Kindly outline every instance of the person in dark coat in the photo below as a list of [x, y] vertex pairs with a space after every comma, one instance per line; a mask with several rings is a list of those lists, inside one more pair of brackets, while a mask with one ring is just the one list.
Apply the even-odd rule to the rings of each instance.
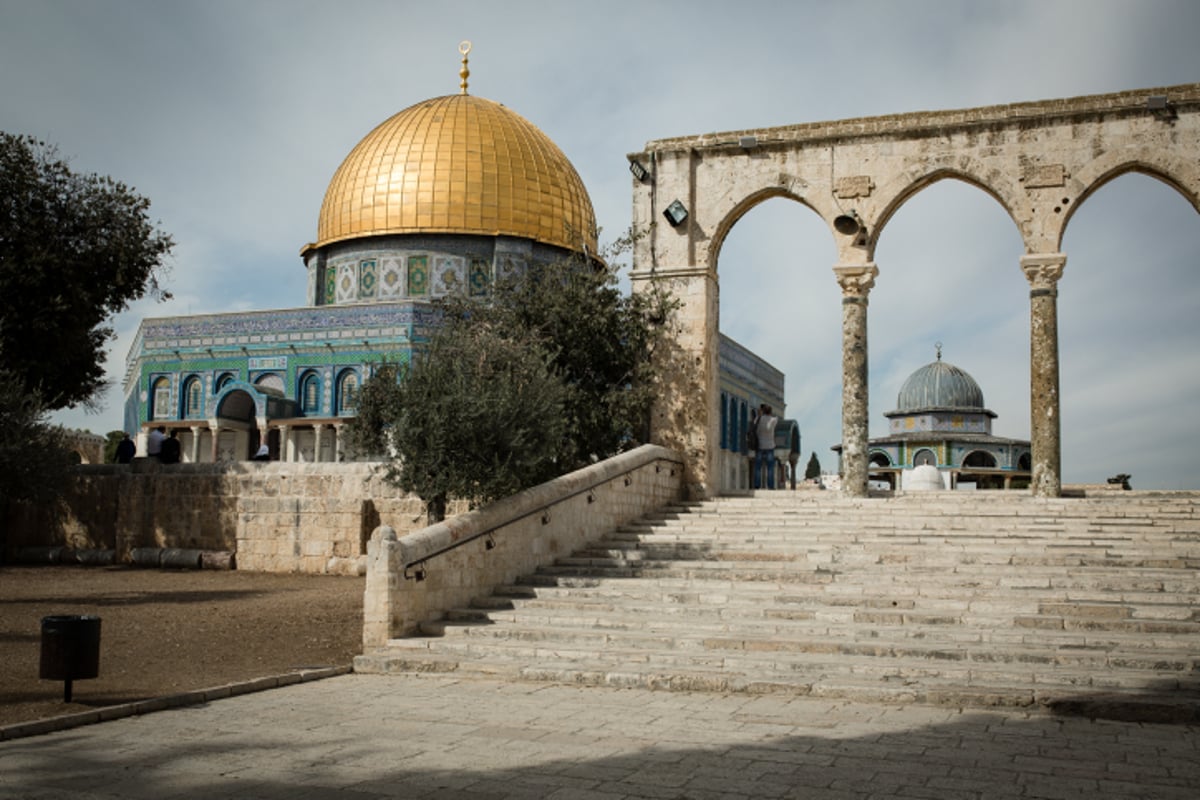
[[115, 455], [117, 463], [123, 464], [127, 464], [131, 462], [136, 453], [136, 446], [128, 433], [124, 433], [123, 437], [116, 447]]
[[159, 457], [160, 463], [167, 464], [174, 464], [179, 463], [181, 454], [181, 445], [178, 439], [178, 430], [172, 430], [169, 435], [162, 443]]

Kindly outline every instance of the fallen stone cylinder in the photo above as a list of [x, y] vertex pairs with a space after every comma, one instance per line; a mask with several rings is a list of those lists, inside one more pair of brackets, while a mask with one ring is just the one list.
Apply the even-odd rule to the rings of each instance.
[[202, 551], [194, 549], [172, 548], [166, 548], [162, 550], [160, 565], [165, 568], [194, 569], [201, 569]]
[[136, 566], [145, 567], [157, 567], [161, 566], [162, 552], [161, 548], [133, 548], [130, 553], [130, 562]]

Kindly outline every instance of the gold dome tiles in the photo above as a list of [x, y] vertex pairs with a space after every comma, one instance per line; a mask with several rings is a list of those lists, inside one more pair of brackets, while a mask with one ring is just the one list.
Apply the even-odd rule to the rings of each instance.
[[376, 128], [355, 147], [331, 180], [319, 218], [317, 246], [361, 236], [429, 232], [513, 235], [575, 250], [595, 248], [595, 216], [582, 181], [562, 152], [537, 127], [497, 103], [467, 95], [454, 95], [427, 101], [400, 112]]

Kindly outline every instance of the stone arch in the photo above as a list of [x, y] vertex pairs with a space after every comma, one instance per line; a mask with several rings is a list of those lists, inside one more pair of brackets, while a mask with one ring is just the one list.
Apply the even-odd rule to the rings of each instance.
[[[868, 230], [832, 231], [839, 260], [832, 266], [842, 297], [842, 492], [866, 497], [868, 472], [867, 309], [879, 268], [873, 261], [874, 247], [891, 217], [904, 202], [929, 184], [951, 177], [977, 187], [996, 199], [1016, 225], [1025, 250], [1017, 265], [1029, 283], [1032, 493], [1050, 498], [1062, 494], [1057, 297], [1066, 257], [1060, 250], [1065, 220], [1094, 188], [1127, 171], [1146, 171], [1172, 184], [1200, 208], [1200, 83], [1091, 96], [687, 136], [654, 141], [629, 158], [651, 164], [648, 178], [633, 184], [634, 228], [647, 234], [634, 242], [633, 289], [654, 283], [667, 288], [681, 301], [675, 328], [679, 355], [692, 367], [685, 376], [679, 367], [654, 409], [651, 440], [688, 452], [687, 486], [690, 494], [704, 498], [715, 493], [719, 436], [716, 344], [719, 304], [715, 270], [723, 243], [737, 219], [766, 199], [785, 196], [813, 209], [830, 225], [842, 209], [854, 208]], [[675, 200], [684, 203], [688, 217], [665, 225], [663, 213]], [[1054, 198], [1070, 198], [1072, 209], [1055, 208]]]
[[258, 405], [253, 394], [244, 385], [230, 385], [217, 400], [215, 406], [215, 416], [220, 419], [226, 419], [246, 423], [254, 423], [259, 414]]
[[898, 177], [894, 184], [881, 191], [882, 196], [889, 198], [881, 210], [873, 231], [869, 229], [868, 250], [872, 255], [887, 225], [903, 206], [923, 191], [937, 183], [948, 180], [954, 180], [979, 190], [997, 202], [1019, 232], [1021, 227], [1014, 211], [1023, 201], [1000, 175], [990, 175], [986, 180], [978, 175], [982, 170], [982, 165], [973, 164], [966, 158], [966, 165], [971, 169], [964, 169], [961, 165], [954, 167], [931, 165], [929, 169], [921, 171], [913, 169]]
[[[734, 204], [720, 216], [708, 245], [706, 265], [711, 274], [719, 278], [718, 269], [720, 253], [729, 234], [738, 222], [753, 209], [772, 199], [782, 199], [791, 201], [823, 218], [824, 214], [805, 199], [781, 187], [766, 187], [752, 191]], [[833, 220], [827, 219], [827, 223], [831, 226]]]
[[1185, 166], [1166, 154], [1140, 154], [1138, 158], [1132, 159], [1125, 153], [1105, 153], [1087, 165], [1072, 186], [1078, 195], [1064, 210], [1057, 234], [1056, 246], [1061, 250], [1062, 241], [1070, 221], [1083, 205], [1100, 190], [1119, 177], [1130, 174], [1141, 174], [1159, 181], [1177, 192], [1200, 214], [1200, 185], [1189, 189], [1183, 176], [1187, 174]]

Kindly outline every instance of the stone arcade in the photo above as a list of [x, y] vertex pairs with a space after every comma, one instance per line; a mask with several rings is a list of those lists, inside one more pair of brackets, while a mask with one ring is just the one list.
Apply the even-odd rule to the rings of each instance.
[[[686, 327], [681, 344], [704, 370], [700, 390], [665, 398], [656, 419], [663, 426], [657, 435], [692, 455], [690, 492], [707, 497], [718, 493], [719, 400], [717, 386], [718, 256], [729, 229], [752, 207], [775, 196], [792, 199], [821, 215], [837, 245], [840, 261], [832, 267], [843, 294], [842, 394], [843, 492], [865, 497], [869, 472], [867, 299], [881, 270], [873, 255], [891, 217], [916, 193], [942, 179], [957, 179], [982, 189], [1000, 203], [1021, 235], [1025, 251], [1018, 264], [1030, 283], [1032, 491], [1037, 496], [1059, 496], [1062, 491], [1057, 316], [1057, 291], [1068, 255], [1060, 251], [1064, 232], [1075, 211], [1099, 188], [1124, 173], [1141, 172], [1164, 181], [1200, 209], [1200, 83], [1100, 95], [941, 112], [905, 114], [655, 140], [629, 157], [646, 175], [634, 188], [634, 227], [651, 231], [635, 252], [634, 288], [665, 280], [685, 303]], [[673, 420], [690, 420], [686, 430], [672, 429]]]

